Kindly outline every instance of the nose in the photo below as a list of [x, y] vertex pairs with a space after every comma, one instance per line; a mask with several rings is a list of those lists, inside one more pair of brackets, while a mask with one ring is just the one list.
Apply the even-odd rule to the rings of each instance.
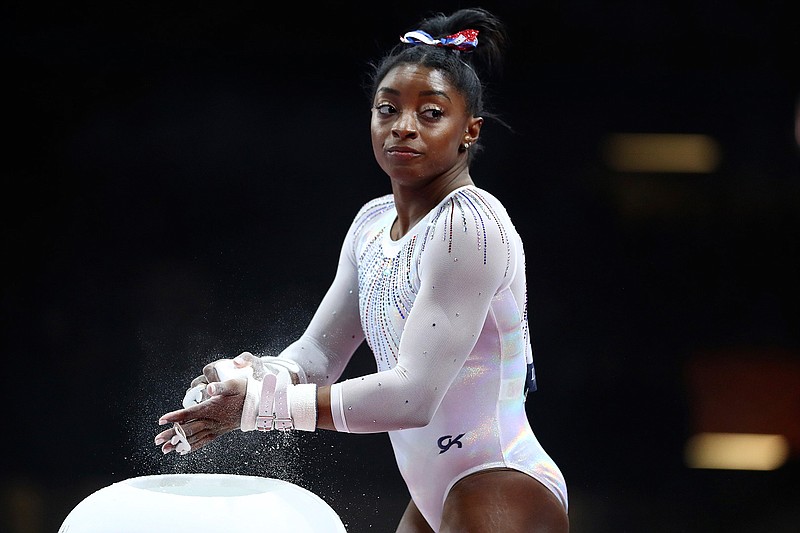
[[417, 135], [417, 131], [416, 118], [413, 113], [398, 113], [397, 117], [391, 129], [393, 137], [402, 139], [407, 138], [415, 138]]

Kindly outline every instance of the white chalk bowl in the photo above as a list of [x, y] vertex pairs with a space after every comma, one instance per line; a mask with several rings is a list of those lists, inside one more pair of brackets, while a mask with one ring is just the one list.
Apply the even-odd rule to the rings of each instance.
[[269, 532], [274, 533], [345, 533], [345, 527], [335, 511], [323, 500], [312, 492], [286, 481], [250, 476], [219, 474], [168, 474], [137, 477], [118, 482], [94, 492], [79, 503], [68, 515], [59, 529], [59, 533], [197, 533], [201, 531], [213, 531], [229, 533]]

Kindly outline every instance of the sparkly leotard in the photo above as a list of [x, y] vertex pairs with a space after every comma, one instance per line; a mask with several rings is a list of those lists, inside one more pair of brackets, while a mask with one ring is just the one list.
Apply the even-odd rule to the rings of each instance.
[[[502, 204], [488, 192], [471, 185], [455, 190], [397, 242], [389, 237], [396, 214], [391, 194], [364, 204], [352, 223], [343, 246], [336, 277], [304, 335], [280, 355], [301, 364], [310, 382], [331, 385], [331, 403], [336, 430], [359, 433], [389, 432], [398, 465], [415, 504], [435, 531], [439, 527], [444, 499], [456, 481], [476, 471], [499, 467], [517, 469], [539, 480], [568, 507], [564, 477], [533, 434], [524, 407], [526, 384], [532, 364], [527, 322], [525, 268], [522, 243]], [[365, 338], [374, 354], [379, 372], [335, 384], [353, 352]]]

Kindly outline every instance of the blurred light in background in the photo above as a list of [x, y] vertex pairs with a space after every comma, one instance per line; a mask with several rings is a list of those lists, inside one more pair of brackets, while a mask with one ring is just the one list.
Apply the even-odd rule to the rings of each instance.
[[697, 173], [708, 173], [716, 171], [721, 158], [719, 145], [712, 137], [700, 134], [629, 133], [619, 133], [608, 136], [602, 150], [604, 159], [609, 167], [620, 172]]
[[693, 434], [687, 441], [684, 451], [686, 465], [693, 468], [771, 470], [779, 468], [790, 458], [800, 456], [800, 359], [792, 351], [776, 348], [751, 348], [739, 347], [694, 354], [686, 366], [687, 391]]
[[691, 437], [688, 441], [685, 450], [685, 460], [688, 467], [695, 468], [749, 470], [775, 470], [784, 464], [789, 456], [789, 447], [787, 439], [780, 435], [731, 433], [701, 433]]

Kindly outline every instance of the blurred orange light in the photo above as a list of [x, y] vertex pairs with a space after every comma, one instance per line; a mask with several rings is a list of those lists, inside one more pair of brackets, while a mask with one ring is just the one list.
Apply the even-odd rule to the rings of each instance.
[[797, 400], [800, 387], [800, 360], [795, 352], [780, 347], [762, 347], [742, 346], [722, 348], [695, 353], [686, 363], [686, 390], [691, 419], [691, 435], [683, 448], [686, 465], [695, 468], [717, 468], [759, 470], [779, 469], [787, 460], [800, 456], [800, 404]]
[[695, 468], [748, 470], [775, 470], [784, 464], [789, 456], [789, 445], [787, 440], [783, 435], [765, 434], [723, 433], [700, 433], [691, 437], [687, 443], [685, 450], [685, 460], [688, 467]]
[[612, 169], [622, 172], [701, 173], [710, 173], [716, 170], [720, 161], [720, 150], [717, 141], [709, 136], [701, 134], [626, 133], [619, 133], [610, 135], [605, 144], [603, 154], [607, 163]]

